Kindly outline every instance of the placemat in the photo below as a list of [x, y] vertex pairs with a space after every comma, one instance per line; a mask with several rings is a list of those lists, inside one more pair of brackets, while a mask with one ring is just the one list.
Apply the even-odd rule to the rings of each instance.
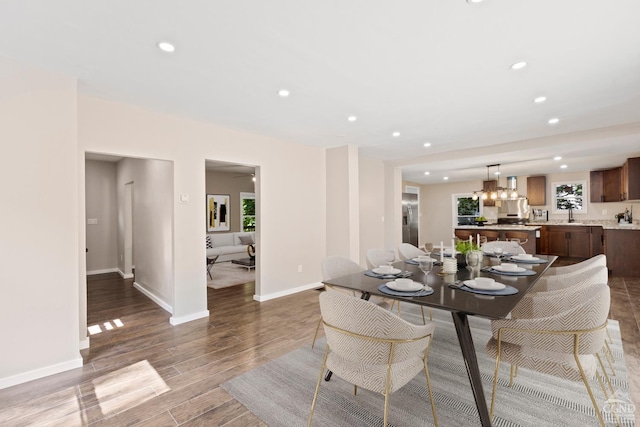
[[465, 285], [460, 286], [462, 287], [456, 288], [464, 291], [477, 294], [495, 296], [502, 296], [513, 295], [518, 293], [518, 289], [514, 287], [508, 285], [504, 288], [499, 290], [483, 290], [470, 288]]
[[396, 291], [389, 288], [384, 283], [377, 287], [379, 291], [386, 294], [395, 296], [412, 297], [417, 297], [426, 296], [430, 295], [434, 293], [434, 289], [428, 290], [420, 290], [412, 292], [408, 292]]
[[[418, 262], [413, 260], [414, 259], [408, 259], [404, 261], [405, 263], [413, 265], [419, 265], [419, 263]], [[434, 266], [438, 266], [442, 265], [442, 263], [434, 259], [433, 264]]]

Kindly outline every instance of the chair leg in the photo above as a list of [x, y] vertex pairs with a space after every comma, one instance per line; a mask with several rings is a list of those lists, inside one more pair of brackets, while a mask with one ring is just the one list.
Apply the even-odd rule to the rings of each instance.
[[326, 362], [329, 352], [329, 346], [327, 343], [324, 356], [316, 388], [308, 421], [307, 427], [311, 426], [313, 416], [319, 392], [320, 385], [322, 381], [323, 374], [326, 367]]
[[424, 366], [427, 384], [429, 393], [432, 411], [435, 426], [438, 427], [438, 422], [436, 412], [434, 399], [430, 380], [430, 377], [427, 364], [427, 360], [426, 356], [423, 360], [424, 362]]
[[432, 321], [433, 319], [432, 308], [429, 308], [429, 320]]
[[313, 350], [316, 341], [320, 326], [321, 326], [322, 322], [322, 317], [320, 317], [320, 318], [317, 325], [312, 343], [311, 347]]
[[357, 394], [357, 389], [358, 389], [357, 385], [354, 384], [354, 396], [358, 395]]
[[605, 379], [609, 386], [609, 388], [613, 396], [615, 397], [615, 391], [614, 391], [609, 377], [607, 373], [601, 358], [599, 354], [596, 354], [596, 357], [599, 363], [603, 373], [603, 375]]
[[510, 373], [509, 386], [510, 388], [513, 386], [513, 382], [514, 376], [515, 367], [512, 363], [510, 366]]
[[422, 316], [423, 324], [424, 325], [426, 325], [426, 321], [425, 317], [424, 308], [423, 306], [420, 306]]
[[614, 358], [608, 342], [605, 339], [605, 347], [603, 350], [604, 353], [612, 373], [611, 374], [612, 376], [616, 376], [615, 370], [613, 366]]
[[[588, 379], [585, 374], [580, 362], [578, 355], [576, 350], [574, 357], [576, 362], [583, 382], [586, 388], [594, 409], [602, 427], [606, 427], [605, 423], [599, 408], [596, 400], [590, 387]], [[576, 347], [577, 349], [577, 342]]]
[[499, 331], [497, 352], [495, 369], [494, 374], [493, 386], [491, 402], [490, 409], [490, 419], [493, 419], [493, 415], [497, 386], [498, 375], [499, 371], [500, 360], [501, 344], [501, 331]]

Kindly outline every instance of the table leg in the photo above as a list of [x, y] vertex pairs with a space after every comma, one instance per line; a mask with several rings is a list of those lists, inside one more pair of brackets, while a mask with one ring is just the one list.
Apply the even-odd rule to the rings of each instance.
[[452, 312], [452, 315], [469, 379], [474, 396], [482, 427], [483, 426], [491, 426], [491, 421], [485, 398], [479, 369], [475, 351], [466, 313], [456, 312]]

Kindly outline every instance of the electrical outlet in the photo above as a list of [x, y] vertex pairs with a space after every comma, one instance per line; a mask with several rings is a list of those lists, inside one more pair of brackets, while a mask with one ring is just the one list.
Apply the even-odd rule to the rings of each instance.
[[302, 265], [298, 265], [298, 273], [301, 273], [303, 271], [303, 267]]
[[602, 210], [602, 215], [607, 215], [607, 210], [605, 209]]

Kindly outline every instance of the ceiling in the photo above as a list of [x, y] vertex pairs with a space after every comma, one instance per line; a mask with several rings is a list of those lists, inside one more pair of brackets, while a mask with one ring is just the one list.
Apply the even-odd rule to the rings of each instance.
[[[462, 0], [407, 0], [392, 3], [380, 0], [273, 1], [81, 0], [5, 0], [0, 3], [0, 55], [77, 77], [82, 93], [313, 146], [332, 147], [350, 144], [360, 147], [362, 154], [402, 166], [404, 179], [425, 183], [486, 178], [486, 165], [500, 163], [503, 175], [523, 175], [559, 172], [560, 163], [568, 165], [564, 171], [596, 169], [621, 165], [626, 157], [640, 156], [640, 3], [636, 0], [488, 0], [475, 4]], [[168, 54], [156, 48], [157, 41], [170, 41], [177, 49]], [[509, 67], [520, 60], [528, 65], [516, 71]], [[286, 99], [276, 94], [282, 88], [291, 91]], [[533, 103], [537, 96], [547, 96], [546, 103]], [[553, 126], [546, 122], [555, 116], [560, 121]]]

